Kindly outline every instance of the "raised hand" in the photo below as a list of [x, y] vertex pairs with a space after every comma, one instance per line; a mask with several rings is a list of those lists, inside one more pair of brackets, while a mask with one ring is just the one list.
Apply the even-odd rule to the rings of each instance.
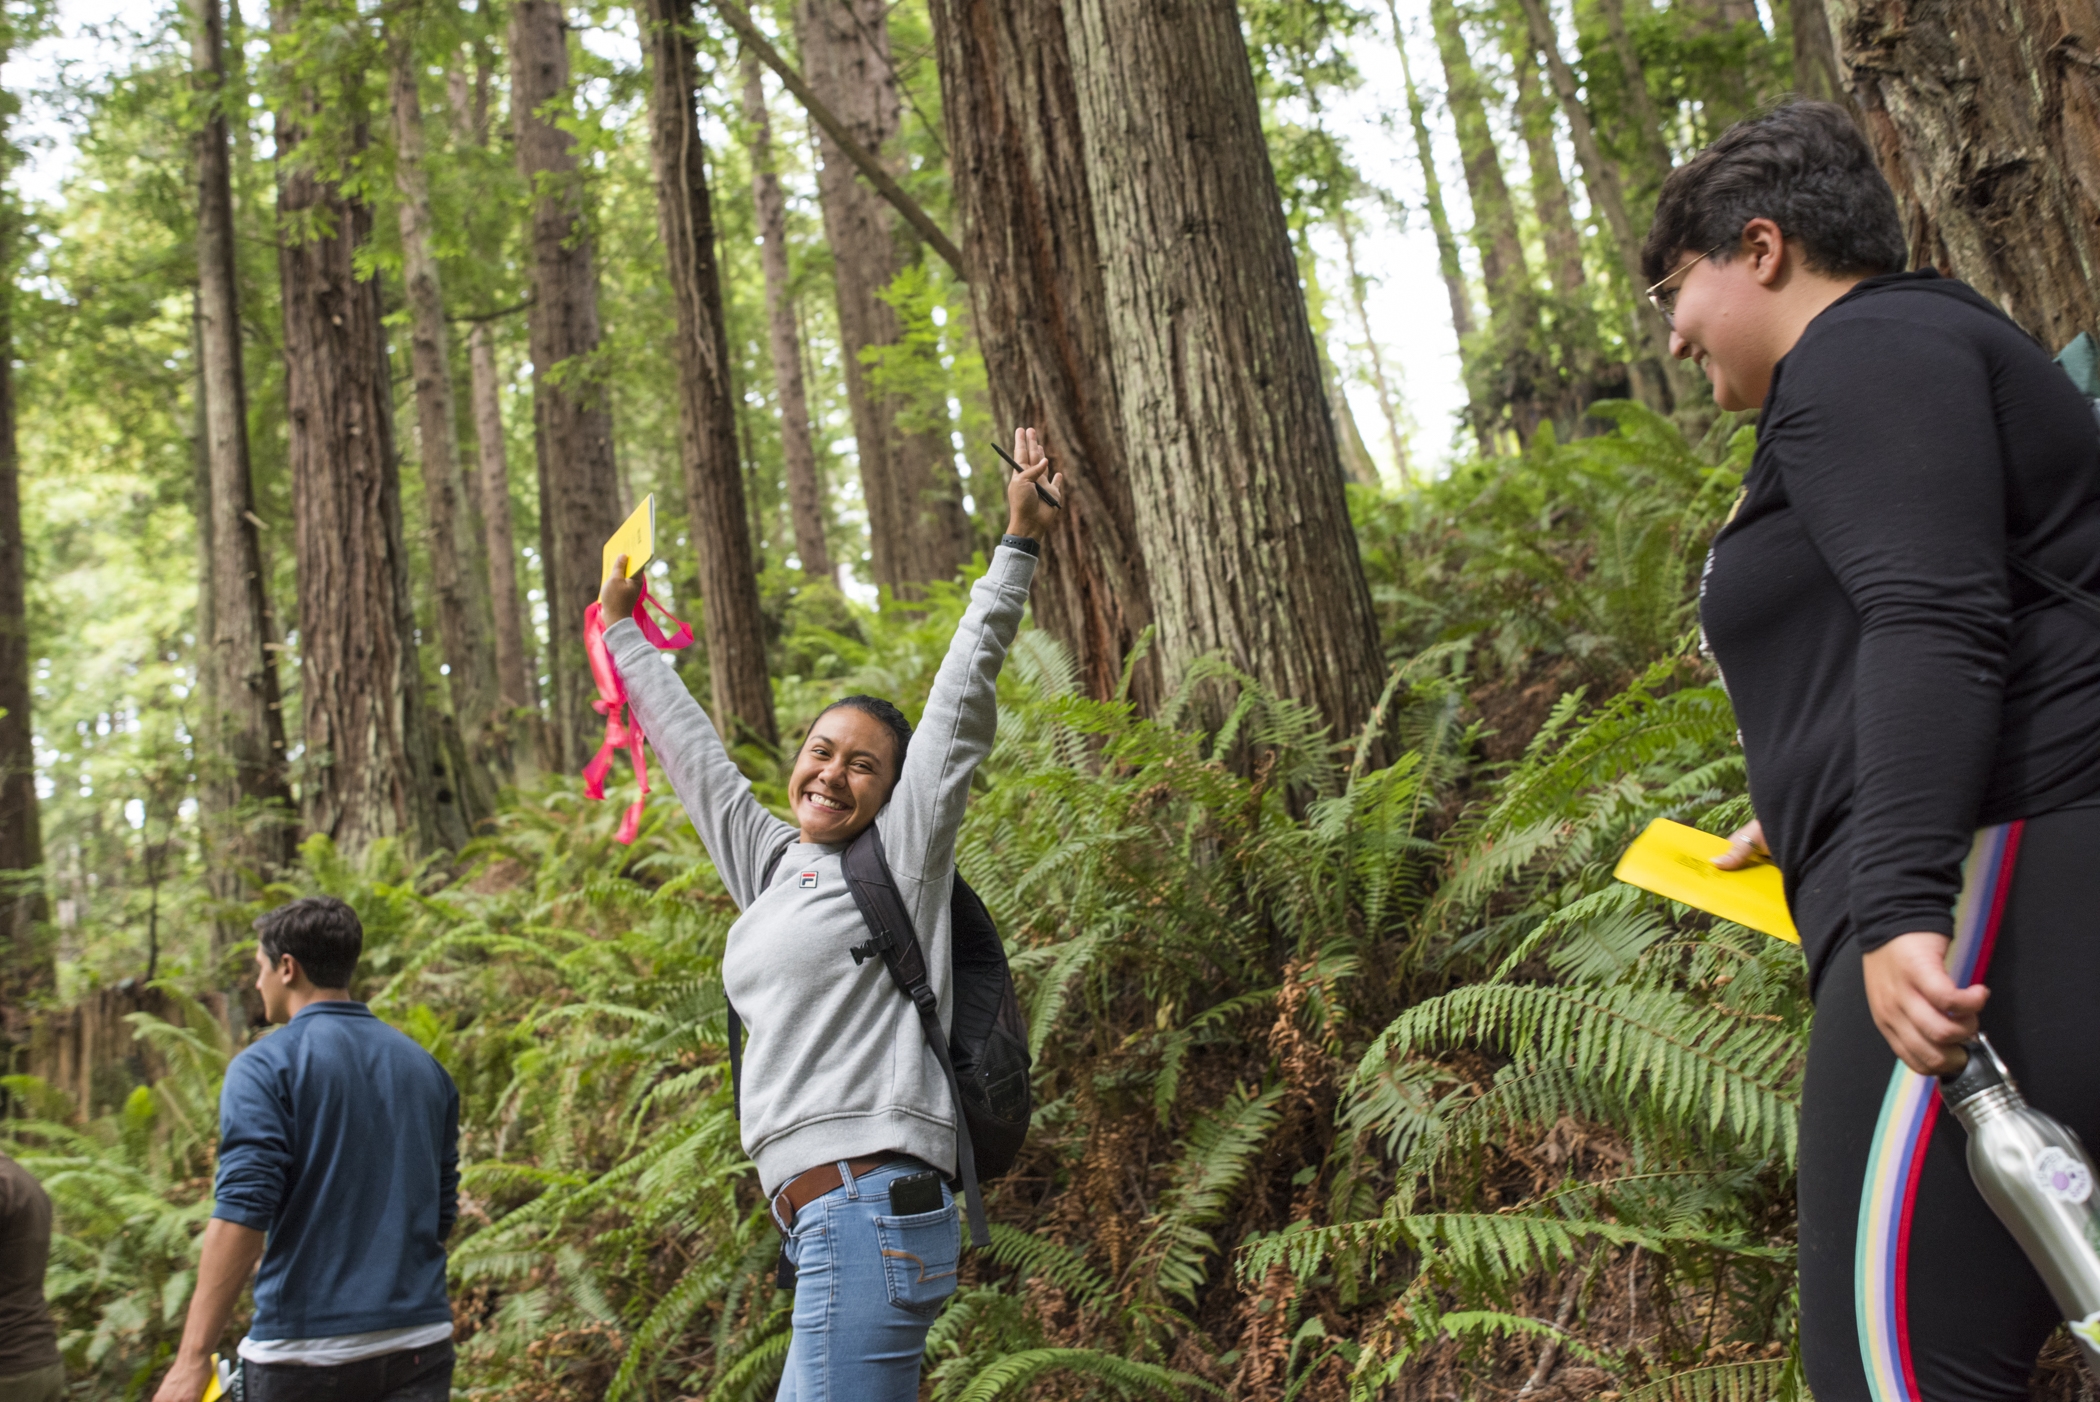
[[1006, 533], [1040, 540], [1046, 535], [1055, 518], [1056, 508], [1043, 501], [1037, 490], [1039, 486], [1062, 502], [1065, 480], [1062, 472], [1052, 473], [1050, 461], [1041, 445], [1037, 431], [1032, 428], [1016, 428], [1014, 438], [1013, 458], [1020, 468], [1008, 482], [1009, 521]]
[[628, 555], [622, 554], [616, 558], [614, 572], [608, 576], [601, 587], [600, 602], [603, 621], [606, 627], [631, 616], [642, 592], [642, 580], [638, 577], [630, 578], [627, 574]]

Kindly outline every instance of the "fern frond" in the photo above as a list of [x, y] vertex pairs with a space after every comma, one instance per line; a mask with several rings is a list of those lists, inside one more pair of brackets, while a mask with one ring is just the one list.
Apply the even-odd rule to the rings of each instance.
[[1187, 1397], [1200, 1392], [1222, 1397], [1224, 1390], [1194, 1375], [1096, 1350], [1080, 1348], [1039, 1348], [1001, 1357], [974, 1376], [958, 1402], [992, 1402], [1051, 1372], [1077, 1372], [1095, 1377], [1110, 1385], [1120, 1395]]

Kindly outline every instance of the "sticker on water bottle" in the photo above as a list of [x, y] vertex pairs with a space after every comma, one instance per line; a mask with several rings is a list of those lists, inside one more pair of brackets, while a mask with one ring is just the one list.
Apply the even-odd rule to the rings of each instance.
[[2057, 1146], [2047, 1146], [2036, 1155], [2033, 1166], [2034, 1179], [2042, 1191], [2055, 1199], [2074, 1204], [2083, 1204], [2092, 1192], [2092, 1172], [2072, 1154]]

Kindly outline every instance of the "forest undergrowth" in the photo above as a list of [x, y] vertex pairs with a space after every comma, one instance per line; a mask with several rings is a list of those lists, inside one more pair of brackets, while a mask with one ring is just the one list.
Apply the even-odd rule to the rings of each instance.
[[[1748, 810], [1730, 707], [1696, 650], [1692, 595], [1700, 558], [1747, 465], [1748, 430], [1695, 445], [1632, 406], [1603, 406], [1616, 430], [1462, 468], [1418, 494], [1356, 497], [1357, 526], [1394, 666], [1385, 701], [1364, 735], [1329, 737], [1307, 709], [1211, 665], [1153, 718], [1076, 694], [1070, 661], [1044, 633], [1023, 632], [1001, 682], [1002, 724], [963, 835], [960, 862], [1007, 935], [1035, 1047], [1039, 1109], [1023, 1163], [990, 1191], [994, 1245], [965, 1256], [963, 1284], [929, 1335], [925, 1388], [941, 1402], [1108, 1397], [1706, 1399], [1806, 1396], [1796, 1383], [1793, 1178], [1798, 1085], [1810, 1011], [1796, 950], [1613, 882], [1618, 851], [1658, 815], [1725, 832]], [[449, 862], [411, 865], [383, 844], [355, 866], [311, 842], [297, 881], [256, 893], [255, 911], [310, 890], [344, 896], [368, 929], [358, 991], [447, 1065], [463, 1092], [464, 1199], [451, 1266], [466, 1396], [503, 1401], [770, 1397], [787, 1343], [790, 1297], [772, 1283], [776, 1241], [731, 1116], [718, 963], [735, 908], [666, 788], [630, 849], [612, 841], [625, 795], [594, 805], [563, 779], [510, 797], [489, 829]], [[172, 1069], [109, 1116], [79, 1126], [51, 1088], [16, 1077], [9, 1145], [50, 1188], [61, 1217], [50, 1282], [70, 1364], [104, 1396], [138, 1397], [173, 1347], [192, 1282], [195, 1237], [208, 1213], [217, 1081], [234, 1046], [224, 1026], [191, 1000], [184, 1020], [133, 1019]], [[801, 624], [781, 641], [780, 714], [789, 734], [844, 690], [886, 692], [915, 713], [964, 601], [958, 585], [925, 606]], [[779, 758], [745, 754], [764, 799], [782, 798]]]

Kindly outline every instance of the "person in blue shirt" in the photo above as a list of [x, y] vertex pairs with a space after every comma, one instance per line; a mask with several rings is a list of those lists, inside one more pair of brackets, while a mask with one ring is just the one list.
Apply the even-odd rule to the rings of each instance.
[[269, 1022], [286, 1024], [233, 1059], [222, 1088], [215, 1200], [180, 1348], [154, 1402], [198, 1402], [211, 1379], [210, 1359], [252, 1270], [256, 1315], [238, 1349], [248, 1402], [444, 1402], [450, 1395], [453, 1358], [444, 1243], [457, 1217], [459, 1100], [452, 1078], [428, 1052], [351, 999], [348, 989], [362, 946], [362, 928], [353, 910], [333, 897], [310, 897], [283, 906], [258, 920], [258, 986]]

